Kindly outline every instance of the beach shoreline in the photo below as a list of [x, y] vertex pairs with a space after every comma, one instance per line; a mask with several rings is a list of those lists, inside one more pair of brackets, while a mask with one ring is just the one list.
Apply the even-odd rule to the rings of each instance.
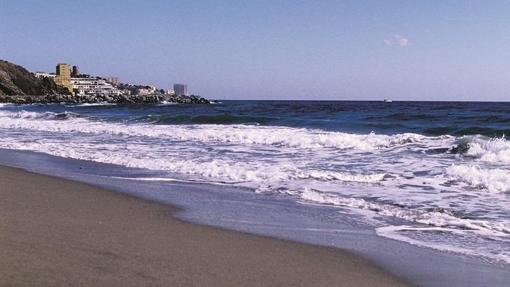
[[85, 184], [1, 166], [0, 177], [2, 184], [0, 206], [2, 255], [0, 259], [0, 285], [21, 286], [107, 285], [112, 286], [339, 286], [410, 286], [405, 281], [390, 274], [359, 256], [336, 248], [322, 247], [253, 235], [184, 222], [172, 216], [178, 209], [174, 207], [99, 188]]

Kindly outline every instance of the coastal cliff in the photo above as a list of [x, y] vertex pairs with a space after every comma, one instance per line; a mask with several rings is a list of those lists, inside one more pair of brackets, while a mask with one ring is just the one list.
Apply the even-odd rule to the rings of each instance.
[[11, 96], [42, 95], [69, 95], [70, 93], [66, 89], [55, 84], [51, 79], [45, 78], [39, 79], [32, 73], [20, 66], [0, 59], [0, 99], [7, 99]]
[[0, 60], [0, 103], [31, 104], [35, 103], [39, 104], [62, 103], [78, 104], [83, 103], [102, 103], [125, 104], [153, 104], [165, 102], [170, 102], [188, 104], [207, 104], [211, 103], [207, 99], [197, 96], [182, 96], [162, 94], [153, 94], [141, 96], [137, 95], [72, 95], [65, 87], [57, 85], [52, 79], [44, 77], [38, 78], [32, 73], [21, 66], [8, 62], [4, 60]]

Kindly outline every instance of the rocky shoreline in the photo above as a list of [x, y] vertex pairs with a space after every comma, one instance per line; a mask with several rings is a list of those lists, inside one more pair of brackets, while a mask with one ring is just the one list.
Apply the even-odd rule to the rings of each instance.
[[138, 95], [118, 95], [114, 96], [100, 95], [77, 95], [55, 94], [50, 94], [48, 95], [15, 95], [11, 96], [5, 95], [0, 95], [0, 103], [29, 104], [47, 104], [60, 103], [73, 104], [96, 103], [127, 104], [155, 104], [169, 102], [169, 103], [192, 104], [210, 104], [210, 101], [199, 96], [182, 96], [159, 94], [155, 94], [142, 96]]

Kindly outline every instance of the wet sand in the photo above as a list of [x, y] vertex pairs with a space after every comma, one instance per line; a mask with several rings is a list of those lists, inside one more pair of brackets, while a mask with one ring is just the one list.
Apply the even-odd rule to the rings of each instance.
[[80, 183], [31, 173], [12, 168], [0, 167], [0, 286], [410, 286], [402, 280], [393, 276], [364, 259], [347, 251], [297, 243], [276, 239], [230, 231], [183, 222], [172, 217], [177, 208], [144, 200]]

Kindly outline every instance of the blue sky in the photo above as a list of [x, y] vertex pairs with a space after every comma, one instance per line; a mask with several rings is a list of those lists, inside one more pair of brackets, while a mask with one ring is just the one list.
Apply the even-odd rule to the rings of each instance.
[[0, 58], [20, 64], [33, 71], [52, 71], [58, 61], [80, 66], [82, 72], [105, 76], [116, 75], [124, 82], [153, 84], [167, 89], [175, 82], [188, 82], [191, 91], [210, 98], [227, 99], [298, 99], [363, 100], [389, 98], [407, 100], [510, 100], [510, 1], [233, 1], [95, 1], [22, 1], [0, 0]]

